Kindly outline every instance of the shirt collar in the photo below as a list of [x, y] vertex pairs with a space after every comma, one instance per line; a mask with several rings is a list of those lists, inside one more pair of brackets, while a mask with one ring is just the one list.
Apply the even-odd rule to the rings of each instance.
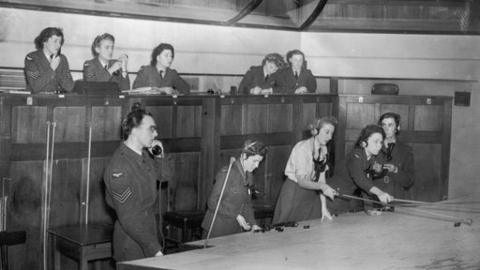
[[121, 151], [126, 155], [128, 159], [131, 159], [137, 161], [138, 163], [142, 163], [143, 159], [143, 151], [141, 156], [136, 152], [130, 148], [123, 142], [121, 144]]

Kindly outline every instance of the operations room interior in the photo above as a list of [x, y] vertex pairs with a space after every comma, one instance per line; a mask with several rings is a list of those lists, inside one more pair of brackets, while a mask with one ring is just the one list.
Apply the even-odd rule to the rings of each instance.
[[[480, 245], [479, 165], [480, 101], [480, 0], [152, 0], [0, 0], [0, 269], [117, 269], [121, 270], [148, 269], [480, 269], [480, 260], [476, 254]], [[120, 212], [127, 203], [145, 202], [131, 185], [117, 194], [111, 190], [127, 171], [110, 171], [117, 151], [135, 136], [136, 123], [125, 137], [124, 120], [137, 105], [155, 125], [155, 143], [163, 145], [161, 154], [152, 153], [153, 143], [140, 147], [140, 157], [148, 153], [158, 174], [150, 189], [156, 242], [162, 250], [151, 254], [143, 250], [143, 258], [119, 260], [114, 250], [118, 226], [123, 228], [125, 216], [134, 225], [133, 212]], [[282, 186], [292, 180], [286, 171], [296, 143], [316, 138], [323, 126], [311, 127], [326, 117], [334, 117], [333, 136], [325, 141], [327, 169], [321, 173], [332, 188], [340, 177], [357, 188], [354, 194], [335, 187], [335, 198], [329, 198], [326, 187], [312, 188], [316, 200], [329, 207], [332, 217], [320, 216], [274, 223]], [[388, 111], [400, 116], [395, 135], [412, 153], [412, 183], [384, 201], [375, 191], [362, 191], [349, 166], [357, 148], [367, 153], [367, 162], [378, 154], [370, 154], [367, 142], [356, 140], [369, 124], [385, 132], [380, 117]], [[244, 232], [210, 238], [214, 220], [207, 228], [201, 224], [209, 210], [216, 219], [224, 191], [236, 163], [244, 170], [248, 199], [253, 217], [248, 230], [234, 215], [234, 225]], [[47, 52], [33, 41], [48, 26], [63, 30], [62, 44], [54, 58], [64, 57], [52, 72], [62, 67], [71, 75], [69, 87], [35, 89], [33, 83], [40, 75], [31, 70], [35, 50]], [[113, 62], [123, 63], [110, 76], [128, 77], [127, 89], [119, 89], [118, 84], [86, 83], [88, 59], [101, 57], [92, 41], [105, 32], [114, 37]], [[179, 91], [179, 85], [164, 90], [163, 85], [138, 84], [146, 68], [158, 66], [154, 49], [160, 44], [171, 44], [172, 57], [166, 70], [185, 83], [189, 91]], [[277, 85], [283, 79], [280, 72], [294, 67], [287, 52], [303, 56], [302, 72], [312, 71], [315, 88], [299, 92], [294, 89], [278, 90]], [[262, 66], [271, 53], [278, 53], [284, 65], [262, 78], [269, 84], [267, 91], [241, 90], [242, 80], [254, 66]], [[225, 182], [218, 201], [211, 207], [210, 197], [219, 179]], [[248, 154], [251, 141], [264, 143], [266, 152]], [[362, 206], [373, 203], [381, 206], [378, 215], [370, 215]], [[250, 171], [244, 161], [256, 156], [261, 158]], [[365, 171], [367, 181], [389, 184], [390, 179], [375, 180]], [[346, 203], [345, 208], [335, 209], [332, 205], [339, 200]], [[127, 236], [142, 245], [126, 228]], [[398, 164], [390, 171], [396, 175], [400, 169]], [[300, 81], [293, 68], [298, 87]]]

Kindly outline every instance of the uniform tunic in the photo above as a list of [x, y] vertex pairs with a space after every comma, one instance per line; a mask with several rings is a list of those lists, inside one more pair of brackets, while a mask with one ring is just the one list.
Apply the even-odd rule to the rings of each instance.
[[155, 66], [148, 65], [142, 66], [138, 73], [133, 85], [133, 88], [146, 87], [150, 86], [153, 87], [171, 87], [176, 90], [183, 94], [188, 94], [190, 90], [190, 86], [180, 77], [175, 69], [166, 68], [166, 73], [164, 77], [161, 76], [160, 73]]
[[[247, 185], [251, 178], [251, 173], [245, 173], [239, 160], [233, 163], [227, 183], [211, 233], [211, 237], [217, 237], [242, 232], [242, 228], [236, 220], [237, 215], [242, 215], [251, 226], [256, 224], [250, 193], [249, 195]], [[215, 178], [215, 182], [207, 203], [208, 208], [201, 226], [207, 233], [210, 228], [218, 201], [228, 170], [228, 166], [222, 168]]]
[[27, 54], [25, 58], [25, 74], [27, 85], [26, 89], [33, 93], [44, 92], [54, 92], [58, 90], [71, 91], [73, 88], [73, 80], [70, 72], [67, 58], [62, 54], [60, 54], [60, 62], [57, 68], [54, 71], [50, 66], [50, 62], [42, 49]]
[[381, 164], [394, 164], [398, 169], [398, 173], [389, 172], [384, 176], [379, 179], [375, 179], [374, 181], [377, 187], [383, 191], [388, 193], [396, 198], [406, 198], [408, 189], [414, 184], [414, 160], [411, 147], [397, 140], [391, 154], [391, 160], [388, 160], [386, 149], [382, 149], [376, 159]]
[[[378, 200], [374, 194], [370, 193], [370, 189], [375, 186], [378, 187], [376, 183], [373, 181], [372, 174], [368, 172], [368, 171], [376, 161], [376, 157], [373, 156], [369, 159], [367, 159], [367, 155], [364, 148], [355, 147], [347, 157], [346, 160], [346, 169], [347, 179], [343, 179], [343, 183], [351, 181], [360, 189], [362, 197], [372, 200]], [[340, 193], [351, 195], [354, 191], [354, 186], [350, 186], [347, 184], [342, 192], [342, 189]], [[364, 203], [364, 208], [368, 209], [381, 205], [373, 205], [370, 203]]]
[[313, 144], [313, 138], [311, 138], [297, 143], [292, 150], [285, 169], [285, 174], [287, 177], [282, 186], [276, 205], [272, 222], [274, 224], [284, 222], [297, 221], [320, 218], [322, 214], [321, 209], [321, 202], [318, 191], [302, 188], [298, 183], [300, 177], [309, 177], [313, 175], [315, 167], [313, 160], [314, 147]]
[[121, 70], [118, 70], [112, 74], [106, 70], [111, 67], [118, 60], [109, 60], [107, 67], [102, 66], [102, 64], [98, 58], [98, 57], [93, 58], [93, 59], [85, 61], [83, 68], [83, 78], [85, 81], [104, 82], [110, 81], [115, 82], [119, 85], [120, 90], [126, 90], [130, 89], [130, 82], [128, 74], [123, 78]]
[[288, 67], [278, 71], [272, 76], [274, 81], [273, 84], [273, 92], [281, 94], [294, 94], [295, 90], [303, 86], [307, 88], [307, 92], [313, 93], [316, 91], [317, 85], [316, 80], [312, 73], [309, 69], [302, 69], [300, 73], [296, 78], [291, 67]]
[[155, 217], [157, 203], [156, 186], [156, 182], [159, 177], [154, 165], [154, 161], [145, 151], [140, 155], [122, 143], [119, 148], [115, 151], [109, 164], [104, 173], [104, 180], [106, 187], [106, 203], [115, 210], [117, 217], [114, 228], [113, 245], [114, 259], [117, 261], [131, 260], [154, 256], [162, 248], [159, 241], [158, 232], [160, 227], [157, 223]]
[[274, 82], [272, 78], [273, 74], [271, 75], [265, 75], [264, 73], [263, 66], [252, 66], [247, 72], [242, 79], [239, 86], [239, 94], [243, 94], [247, 95], [250, 94], [250, 89], [255, 87], [259, 87], [262, 89], [266, 89], [271, 88]]

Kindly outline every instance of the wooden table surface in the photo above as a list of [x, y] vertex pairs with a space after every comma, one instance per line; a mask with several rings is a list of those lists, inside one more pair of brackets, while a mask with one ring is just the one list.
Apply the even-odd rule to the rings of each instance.
[[[445, 205], [471, 209], [470, 211], [459, 212], [454, 210], [435, 212], [449, 215], [472, 219], [473, 225], [462, 224], [456, 227], [454, 223], [423, 216], [424, 212], [418, 214], [418, 209], [396, 208], [394, 213], [386, 212], [379, 216], [369, 216], [362, 212], [338, 216], [332, 221], [313, 220], [299, 223], [299, 227], [287, 227], [282, 233], [274, 230], [263, 233], [244, 233], [211, 239], [208, 244], [213, 247], [123, 263], [118, 264], [118, 270], [147, 269], [351, 269], [384, 269], [395, 270], [418, 269], [458, 269], [467, 270], [480, 269], [480, 204], [470, 199], [470, 203], [451, 204], [447, 201], [436, 205], [440, 206]], [[203, 241], [198, 241], [194, 244], [203, 244]], [[307, 230], [303, 225], [310, 225]]]

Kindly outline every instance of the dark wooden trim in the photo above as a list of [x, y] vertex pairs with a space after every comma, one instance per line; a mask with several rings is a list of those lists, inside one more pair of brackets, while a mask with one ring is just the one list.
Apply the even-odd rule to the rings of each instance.
[[[443, 82], [441, 81], [452, 82], [478, 82], [478, 80], [466, 79], [444, 79], [422, 78], [403, 78], [381, 77], [342, 77], [334, 76], [336, 77], [326, 76], [313, 76], [318, 79], [342, 80], [390, 80], [405, 81], [403, 80], [410, 81], [438, 81]], [[216, 76], [233, 77], [243, 77], [245, 74], [237, 74], [215, 73], [190, 73], [184, 72], [186, 73], [178, 73], [182, 76], [208, 76], [212, 77]], [[0, 69], [9, 70], [17, 70], [23, 72], [24, 68], [22, 67], [14, 67], [0, 66]], [[79, 73], [84, 71], [78, 70], [69, 70], [72, 72], [77, 72]], [[138, 72], [128, 72], [128, 74], [134, 75]]]
[[298, 29], [299, 31], [303, 31], [309, 28], [312, 24], [317, 18], [323, 10], [328, 1], [329, 0], [319, 0], [317, 4], [317, 5], [309, 16]]
[[264, 0], [251, 0], [237, 15], [230, 19], [224, 22], [223, 24], [226, 25], [230, 26], [235, 23], [239, 21], [243, 18], [249, 14], [259, 6], [263, 1]]
[[[371, 104], [375, 103], [390, 104], [401, 104], [424, 105], [443, 105], [445, 99], [453, 99], [449, 96], [429, 96], [421, 95], [423, 96], [401, 95], [369, 95], [338, 95], [342, 98], [348, 103], [360, 103]], [[430, 99], [430, 103], [427, 103], [427, 99]], [[362, 102], [359, 101], [359, 98], [362, 98]]]
[[220, 146], [220, 127], [221, 111], [220, 102], [216, 99], [203, 99], [202, 118], [202, 135], [201, 144], [200, 165], [198, 183], [197, 210], [205, 210], [208, 195], [213, 185], [213, 181], [219, 168]]
[[443, 127], [442, 134], [443, 132], [442, 149], [442, 156], [441, 160], [442, 166], [441, 176], [442, 186], [441, 193], [443, 197], [442, 199], [448, 199], [449, 175], [450, 155], [451, 135], [452, 129], [451, 131], [452, 119], [452, 99], [446, 99], [444, 104]]
[[266, 145], [273, 146], [286, 145], [290, 145], [292, 141], [293, 134], [290, 132], [277, 132], [273, 133], [264, 134], [266, 133], [258, 134], [236, 135], [229, 135], [220, 137], [220, 150], [231, 149], [236, 149], [240, 148], [243, 144], [245, 140], [250, 139], [254, 139], [263, 141]]

